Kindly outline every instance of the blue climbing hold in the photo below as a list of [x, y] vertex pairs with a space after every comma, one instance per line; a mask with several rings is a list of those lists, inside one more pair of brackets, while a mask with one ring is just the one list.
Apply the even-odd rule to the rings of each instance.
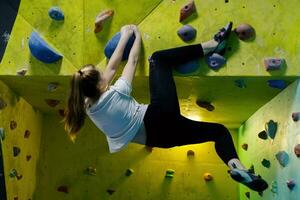
[[284, 89], [287, 85], [285, 81], [283, 80], [268, 80], [268, 85], [271, 87], [279, 89]]
[[[121, 36], [121, 34], [119, 31], [118, 33], [114, 35], [111, 39], [106, 45], [104, 51], [105, 56], [109, 59], [111, 59], [110, 58], [114, 52], [117, 46]], [[133, 34], [128, 41], [127, 43], [123, 54], [122, 61], [127, 60], [129, 56], [130, 51], [133, 45], [135, 38], [135, 37]]]
[[239, 79], [234, 81], [236, 86], [240, 88], [246, 88], [247, 87], [244, 79]]
[[226, 64], [226, 59], [222, 56], [216, 53], [211, 54], [213, 55], [207, 57], [206, 61], [209, 67], [214, 70], [218, 70], [220, 68], [224, 65]]
[[48, 11], [48, 13], [49, 17], [53, 19], [54, 20], [59, 21], [64, 20], [64, 15], [62, 11], [59, 7], [51, 7]]
[[43, 40], [38, 33], [34, 31], [33, 33], [32, 31], [29, 41], [29, 47], [31, 52], [34, 57], [41, 61], [45, 63], [52, 63], [57, 61], [63, 57], [60, 55]]
[[174, 67], [176, 71], [182, 74], [186, 74], [194, 72], [197, 70], [200, 64], [198, 60], [193, 60], [191, 61], [190, 61], [186, 63], [179, 65], [178, 65]]
[[288, 164], [289, 160], [289, 155], [284, 151], [280, 151], [276, 154], [276, 158], [280, 164], [280, 165], [284, 167]]
[[269, 122], [265, 124], [265, 129], [270, 138], [274, 139], [276, 135], [277, 129], [277, 122], [275, 122], [272, 120], [269, 121]]
[[177, 31], [178, 36], [184, 41], [187, 42], [193, 40], [196, 36], [197, 32], [196, 29], [195, 29], [191, 26], [189, 25], [185, 25]]

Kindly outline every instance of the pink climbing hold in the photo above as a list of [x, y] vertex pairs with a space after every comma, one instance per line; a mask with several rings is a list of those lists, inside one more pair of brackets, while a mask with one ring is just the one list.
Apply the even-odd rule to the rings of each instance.
[[300, 118], [300, 112], [294, 112], [293, 114], [292, 112], [292, 117], [293, 121], [297, 122]]
[[181, 22], [188, 18], [190, 16], [197, 11], [196, 10], [196, 9], [194, 1], [193, 0], [191, 1], [187, 4], [181, 8], [180, 13], [180, 17], [179, 21]]
[[102, 31], [104, 27], [104, 23], [114, 15], [114, 11], [112, 10], [108, 10], [104, 11], [97, 15], [97, 16], [95, 20], [95, 24], [94, 33], [97, 33]]
[[285, 60], [281, 58], [265, 58], [264, 60], [264, 64], [266, 71], [270, 71], [279, 70], [283, 67]]
[[294, 152], [297, 157], [299, 158], [300, 156], [300, 144], [297, 144], [294, 148]]

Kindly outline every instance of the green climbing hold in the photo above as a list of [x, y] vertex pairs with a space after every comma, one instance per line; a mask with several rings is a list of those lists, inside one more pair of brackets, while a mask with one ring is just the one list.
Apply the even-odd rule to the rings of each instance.
[[275, 194], [279, 193], [278, 192], [278, 186], [277, 181], [273, 181], [271, 185], [271, 192]]
[[134, 172], [134, 170], [130, 168], [126, 170], [125, 175], [127, 176], [131, 176]]
[[269, 160], [265, 159], [263, 159], [262, 162], [261, 162], [264, 167], [269, 168], [270, 168], [271, 164], [271, 162]]

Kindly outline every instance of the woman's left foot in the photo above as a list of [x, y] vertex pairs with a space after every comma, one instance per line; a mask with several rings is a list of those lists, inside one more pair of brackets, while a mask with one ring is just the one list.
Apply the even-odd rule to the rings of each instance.
[[250, 172], [247, 170], [237, 169], [237, 168], [228, 171], [233, 179], [238, 182], [243, 184], [253, 190], [258, 192], [262, 192], [268, 188], [268, 183], [258, 175], [254, 175], [256, 174]]
[[229, 22], [226, 26], [220, 29], [219, 32], [214, 35], [214, 40], [218, 42], [219, 43], [220, 43], [228, 38], [231, 32], [232, 27], [233, 23], [231, 22]]

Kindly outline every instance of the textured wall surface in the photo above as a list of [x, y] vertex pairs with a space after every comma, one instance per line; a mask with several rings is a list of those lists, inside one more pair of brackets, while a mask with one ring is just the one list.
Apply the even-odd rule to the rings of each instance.
[[[251, 192], [251, 199], [278, 200], [298, 200], [300, 195], [300, 190], [299, 186], [300, 182], [300, 175], [299, 171], [300, 161], [294, 153], [294, 146], [300, 142], [299, 128], [300, 126], [299, 122], [294, 122], [292, 118], [292, 112], [299, 112], [300, 108], [300, 89], [299, 80], [281, 93], [260, 109], [252, 116], [245, 123], [240, 129], [239, 134], [239, 144], [248, 143], [249, 147], [247, 152], [240, 148], [241, 160], [249, 167], [253, 164], [257, 173], [262, 175], [268, 182], [271, 187], [265, 192], [263, 197], [258, 196], [258, 194]], [[279, 124], [276, 136], [274, 140], [269, 139], [264, 141], [256, 136], [261, 131], [265, 129], [265, 123], [272, 119]], [[286, 167], [282, 167], [276, 159], [275, 156], [279, 151], [286, 151], [289, 155], [289, 161]], [[289, 190], [285, 182], [292, 179], [295, 180], [297, 184], [293, 191]], [[244, 187], [240, 187], [240, 193], [241, 199], [247, 199], [244, 193], [249, 190]], [[271, 162], [270, 168], [266, 168], [260, 163], [264, 158]], [[276, 193], [271, 192], [272, 184], [276, 180], [278, 187], [278, 192]]]
[[[35, 109], [23, 99], [14, 93], [2, 82], [0, 82], [0, 97], [5, 101], [7, 105], [4, 109], [0, 110], [0, 127], [4, 128], [5, 132], [5, 138], [2, 142], [2, 148], [4, 160], [4, 171], [7, 193], [7, 199], [13, 199], [17, 197], [20, 199], [31, 199], [36, 188], [36, 179], [38, 178], [36, 168], [40, 153], [40, 144], [42, 124], [42, 116], [41, 112]], [[18, 173], [19, 178], [10, 178], [10, 172], [12, 169], [16, 169]], [[16, 156], [13, 155], [13, 147], [18, 147], [22, 151]], [[15, 121], [17, 126], [13, 129], [10, 128], [11, 121]], [[30, 131], [30, 135], [28, 138], [24, 138], [26, 130]], [[30, 156], [29, 160], [26, 158]]]

